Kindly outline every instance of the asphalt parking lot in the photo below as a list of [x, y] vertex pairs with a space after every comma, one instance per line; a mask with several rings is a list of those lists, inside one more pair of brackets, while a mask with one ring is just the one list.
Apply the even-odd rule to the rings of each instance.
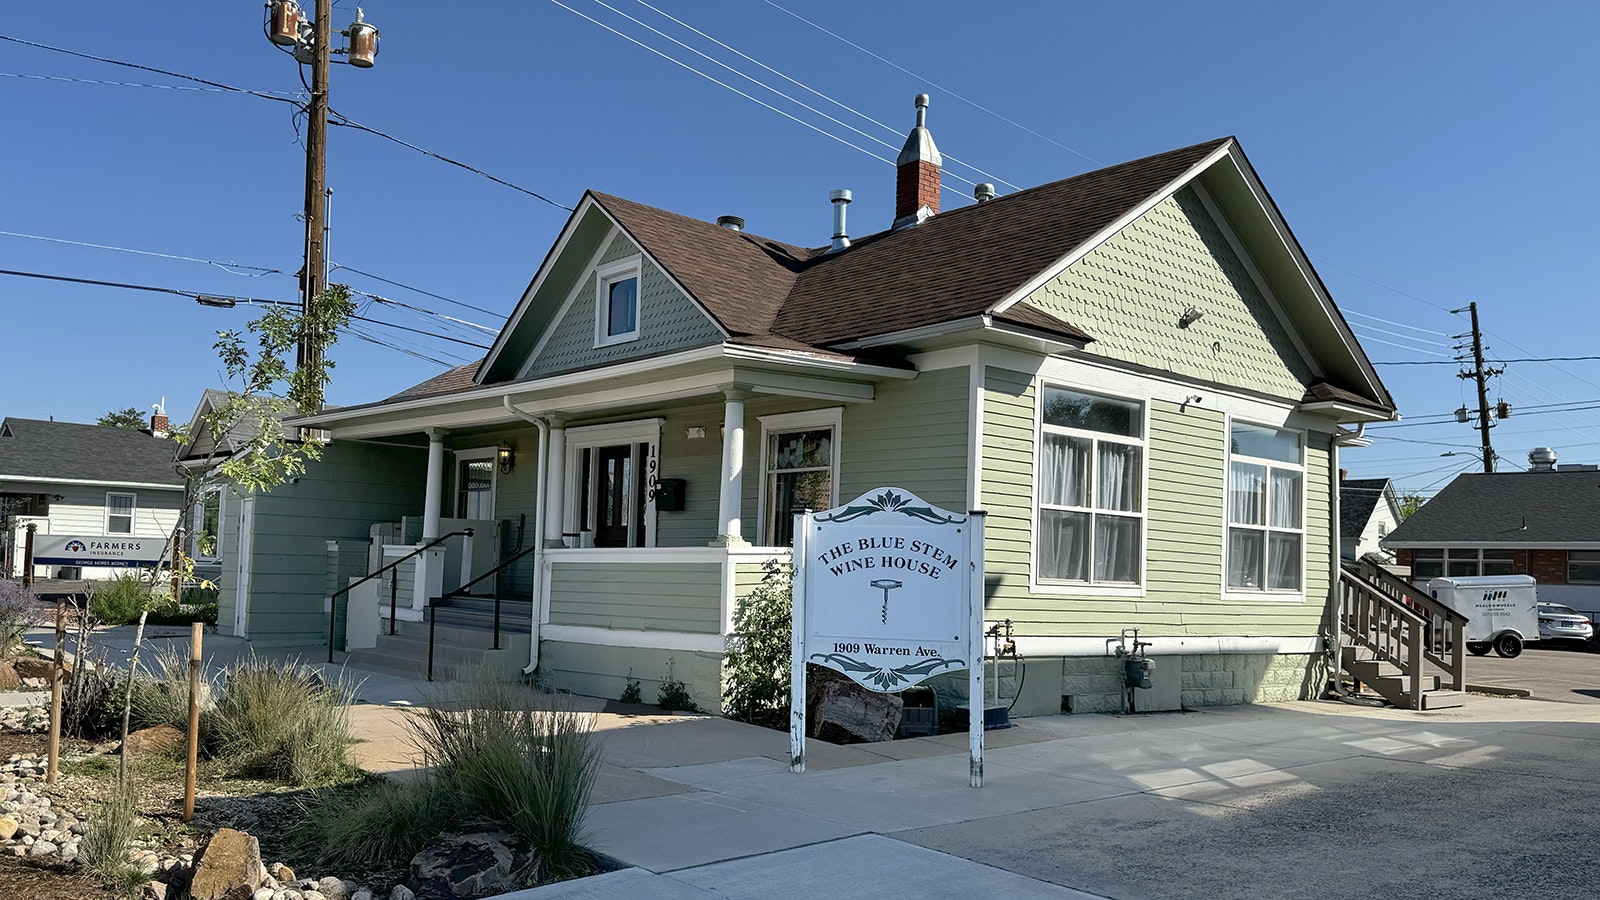
[[1531, 642], [1518, 658], [1503, 659], [1491, 653], [1482, 657], [1467, 656], [1467, 684], [1530, 690], [1535, 699], [1563, 702], [1600, 704], [1600, 654], [1581, 645], [1564, 642]]

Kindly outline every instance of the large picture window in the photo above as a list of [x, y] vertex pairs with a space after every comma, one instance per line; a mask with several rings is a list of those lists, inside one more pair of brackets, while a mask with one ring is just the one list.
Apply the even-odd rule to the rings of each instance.
[[1142, 583], [1143, 549], [1143, 478], [1145, 453], [1143, 405], [1139, 403], [1046, 386], [1042, 390], [1041, 429], [1036, 474], [1038, 508], [1037, 519], [1037, 576], [1040, 581], [1122, 585]]
[[763, 482], [762, 493], [763, 539], [768, 546], [790, 546], [793, 541], [793, 511], [802, 507], [818, 511], [831, 508], [837, 504], [836, 482], [840, 409], [831, 409], [761, 417]]
[[1304, 507], [1303, 437], [1297, 432], [1236, 422], [1231, 425], [1228, 490], [1227, 588], [1233, 591], [1299, 592], [1303, 583]]

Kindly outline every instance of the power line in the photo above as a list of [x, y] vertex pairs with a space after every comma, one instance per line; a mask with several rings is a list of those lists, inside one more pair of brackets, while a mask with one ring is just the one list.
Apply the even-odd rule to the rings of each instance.
[[[61, 82], [107, 86], [117, 86], [178, 91], [232, 93], [239, 89], [199, 86], [142, 83], [23, 73], [0, 72], [0, 77], [11, 77], [23, 79]], [[288, 92], [276, 91], [245, 91], [254, 95], [272, 95], [284, 99], [295, 100], [297, 95]]]
[[[1600, 360], [1600, 354], [1590, 356], [1556, 357], [1534, 357], [1508, 358], [1494, 357], [1493, 361], [1497, 363], [1544, 363]], [[1417, 365], [1460, 365], [1460, 360], [1403, 360], [1401, 361], [1377, 361], [1374, 365], [1408, 366]]]
[[1342, 313], [1376, 321], [1433, 336], [1450, 337], [1445, 332], [1427, 329], [1360, 312], [1349, 308], [1342, 308]]
[[504, 314], [460, 301], [410, 285], [360, 270], [350, 266], [339, 263], [334, 263], [329, 271], [344, 270], [397, 287], [427, 296], [471, 310], [501, 319], [507, 318]]
[[[1453, 311], [1432, 301], [1352, 271], [1323, 258], [1313, 256], [1311, 258], [1320, 265], [1324, 265], [1338, 270], [1350, 276], [1369, 283], [1434, 308], [1442, 312], [1449, 313]], [[769, 4], [772, 0], [766, 0]]]
[[[247, 277], [256, 277], [267, 274], [278, 274], [293, 277], [293, 273], [286, 272], [280, 269], [221, 262], [217, 261], [144, 250], [9, 231], [0, 231], [0, 235], [98, 249], [114, 251], [174, 260], [207, 264], [224, 270], [231, 274]], [[253, 269], [255, 274], [232, 271], [234, 269]]]
[[224, 91], [255, 96], [274, 101], [300, 105], [297, 100], [275, 94], [282, 92], [269, 92], [249, 90], [206, 79], [135, 63], [80, 52], [6, 35], [0, 34], [1, 40], [113, 65], [141, 70], [194, 82]]
[[[634, 0], [639, 4], [703, 38], [710, 41], [792, 84], [893, 134], [900, 134], [898, 130], [815, 89], [767, 65], [643, 0]], [[823, 117], [893, 150], [898, 149], [893, 145], [874, 137], [804, 103], [691, 47], [608, 5], [602, 0], [593, 1], [711, 61]], [[957, 164], [1015, 190], [1022, 190], [1022, 187], [948, 154], [941, 154], [944, 160]], [[975, 183], [952, 173], [952, 177], [970, 184]]]
[[1100, 161], [980, 104], [958, 93], [908, 69], [780, 5], [772, 0], [763, 0], [770, 6], [912, 77], [925, 82], [936, 89], [1002, 121], [1099, 166], [1106, 165]]

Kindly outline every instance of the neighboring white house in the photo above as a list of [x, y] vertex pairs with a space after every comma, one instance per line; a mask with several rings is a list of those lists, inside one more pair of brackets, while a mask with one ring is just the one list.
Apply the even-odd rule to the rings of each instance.
[[[184, 480], [174, 469], [174, 443], [150, 432], [123, 428], [7, 417], [0, 424], [0, 539], [5, 545], [0, 554], [7, 575], [22, 575], [27, 525], [34, 525], [36, 542], [40, 536], [123, 539], [141, 538], [165, 540], [175, 528], [184, 497]], [[34, 578], [111, 578], [120, 573], [118, 568], [56, 565], [35, 565]], [[155, 423], [164, 436], [166, 419], [159, 415]]]
[[1392, 562], [1395, 554], [1379, 545], [1398, 525], [1401, 519], [1399, 503], [1391, 481], [1387, 478], [1351, 479], [1341, 477], [1339, 499], [1341, 557], [1346, 560], [1358, 560], [1375, 553]]

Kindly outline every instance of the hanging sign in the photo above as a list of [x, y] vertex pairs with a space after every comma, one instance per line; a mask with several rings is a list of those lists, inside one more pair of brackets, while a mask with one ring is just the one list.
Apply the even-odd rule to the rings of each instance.
[[160, 565], [160, 557], [165, 546], [164, 538], [144, 538], [124, 536], [40, 535], [35, 536], [33, 563], [40, 565], [52, 565], [125, 568], [152, 567]]
[[[970, 669], [973, 697], [982, 697], [981, 641], [982, 621], [982, 513], [960, 514], [935, 507], [902, 488], [877, 488], [833, 510], [797, 514], [795, 532], [792, 685], [792, 769], [804, 771], [805, 664], [826, 665], [874, 692], [899, 692], [943, 672]], [[974, 787], [981, 783], [982, 714], [974, 719]]]

